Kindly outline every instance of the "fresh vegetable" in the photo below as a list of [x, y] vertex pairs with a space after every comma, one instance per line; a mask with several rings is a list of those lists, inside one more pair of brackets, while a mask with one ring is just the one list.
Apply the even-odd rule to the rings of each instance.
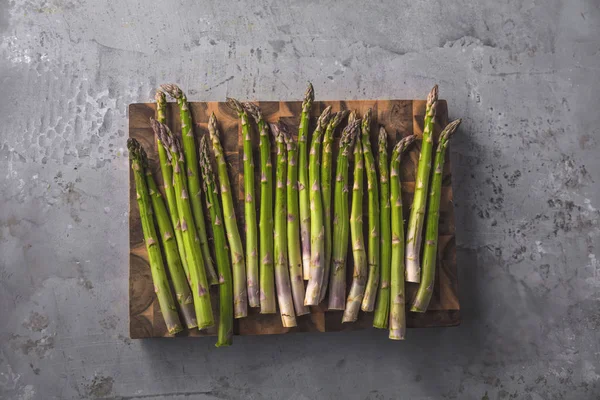
[[273, 176], [271, 156], [271, 145], [269, 137], [269, 129], [258, 106], [251, 103], [244, 103], [244, 107], [248, 113], [253, 116], [257, 124], [260, 137], [260, 155], [261, 167], [260, 171], [261, 183], [260, 222], [259, 221], [260, 241], [260, 299], [261, 313], [266, 314], [276, 313], [276, 308], [274, 282], [273, 249], [274, 245], [273, 238], [273, 202], [272, 198], [273, 190]]
[[324, 300], [328, 287], [332, 253], [332, 228], [331, 215], [332, 193], [331, 189], [332, 177], [332, 149], [335, 130], [345, 117], [348, 115], [349, 111], [340, 111], [332, 115], [327, 127], [323, 139], [323, 144], [321, 168], [321, 191], [323, 207], [323, 217], [325, 225], [325, 258], [324, 270], [319, 302]]
[[196, 150], [196, 144], [193, 129], [193, 123], [186, 96], [178, 86], [173, 84], [164, 84], [160, 86], [161, 90], [177, 101], [180, 113], [181, 125], [181, 134], [186, 168], [187, 184], [190, 196], [190, 201], [193, 213], [193, 217], [203, 258], [204, 266], [206, 268], [209, 278], [210, 284], [218, 284], [218, 280], [210, 254], [201, 199], [201, 188], [199, 178], [198, 162]]
[[164, 267], [162, 255], [155, 227], [154, 217], [151, 200], [146, 181], [144, 169], [146, 155], [139, 143], [135, 139], [130, 138], [127, 143], [131, 161], [131, 166], [133, 171], [136, 189], [136, 193], [143, 233], [149, 260], [154, 287], [158, 300], [160, 309], [166, 324], [167, 329], [170, 334], [175, 334], [183, 330], [169, 285], [167, 275]]
[[243, 165], [244, 187], [244, 214], [245, 218], [246, 264], [247, 292], [249, 305], [253, 308], [260, 307], [259, 281], [258, 240], [257, 220], [256, 215], [254, 165], [252, 147], [251, 128], [248, 117], [248, 114], [240, 102], [232, 98], [227, 98], [227, 104], [237, 112], [241, 123], [243, 143]]
[[187, 183], [184, 175], [185, 163], [180, 143], [167, 126], [156, 121], [152, 126], [162, 145], [168, 152], [173, 168], [173, 184], [176, 196], [177, 207], [188, 266], [195, 309], [199, 329], [204, 329], [215, 325], [212, 310], [206, 270], [204, 266], [202, 254], [199, 243], [188, 192]]
[[380, 197], [380, 269], [381, 277], [374, 315], [373, 326], [377, 328], [386, 329], [388, 325], [390, 302], [390, 287], [391, 249], [391, 218], [389, 170], [388, 149], [387, 145], [388, 137], [385, 127], [381, 126], [379, 132], [378, 144], [379, 152], [379, 157], [378, 161], [379, 169]]
[[233, 321], [234, 317], [233, 306], [233, 287], [231, 265], [227, 248], [228, 247], [223, 222], [224, 218], [219, 201], [219, 191], [215, 180], [210, 161], [208, 140], [207, 136], [203, 136], [200, 142], [200, 167], [204, 184], [206, 205], [209, 212], [212, 225], [216, 262], [219, 275], [219, 320], [216, 347], [228, 346], [232, 344], [233, 332]]
[[435, 276], [438, 239], [439, 213], [441, 199], [442, 179], [442, 175], [445, 159], [445, 155], [449, 140], [456, 131], [462, 120], [458, 119], [448, 124], [440, 135], [435, 157], [433, 177], [431, 183], [429, 195], [429, 202], [426, 225], [425, 242], [423, 253], [423, 262], [422, 277], [417, 294], [411, 308], [411, 312], [426, 312], [432, 295]]
[[277, 124], [271, 124], [271, 131], [275, 138], [277, 152], [276, 171], [275, 200], [274, 223], [274, 244], [275, 274], [276, 288], [278, 301], [283, 327], [292, 327], [296, 326], [296, 321], [292, 296], [288, 263], [287, 238], [286, 182], [287, 168], [287, 152], [283, 133]]
[[417, 170], [413, 202], [409, 219], [408, 226], [406, 244], [406, 281], [419, 283], [421, 270], [420, 259], [420, 255], [422, 235], [422, 231], [425, 215], [428, 189], [431, 167], [431, 163], [433, 147], [433, 134], [438, 98], [438, 87], [436, 84], [429, 94], [427, 100], [424, 121], [424, 126], [418, 165]]
[[301, 240], [302, 250], [303, 276], [304, 280], [309, 280], [311, 260], [310, 237], [310, 220], [311, 216], [310, 209], [310, 203], [308, 167], [308, 150], [307, 146], [308, 142], [310, 112], [314, 99], [314, 90], [312, 84], [309, 82], [302, 105], [302, 110], [298, 133], [298, 181], [299, 201]]
[[369, 109], [362, 119], [361, 140], [363, 148], [367, 187], [368, 199], [368, 240], [367, 257], [369, 269], [368, 275], [368, 279], [362, 304], [362, 310], [368, 312], [373, 311], [380, 277], [380, 262], [379, 258], [380, 248], [380, 219], [379, 215], [380, 211], [378, 183], [376, 169], [376, 165], [373, 154], [371, 150], [370, 137], [370, 130], [372, 109]]
[[349, 228], [349, 186], [349, 158], [355, 138], [356, 138], [360, 124], [360, 120], [357, 120], [355, 111], [350, 114], [348, 125], [344, 129], [340, 139], [338, 155], [336, 165], [336, 174], [334, 192], [334, 206], [333, 229], [332, 252], [332, 264], [330, 272], [330, 282], [328, 308], [332, 310], [342, 310], [345, 308], [346, 284], [346, 261], [349, 238], [350, 233]]
[[[215, 114], [212, 112], [208, 122], [208, 129], [213, 151], [215, 157], [219, 179], [223, 215], [226, 235], [229, 243], [229, 247], [233, 269], [233, 294], [234, 314], [235, 318], [242, 318], [247, 316], [247, 309], [248, 303], [246, 283], [246, 271], [243, 245], [238, 229], [231, 189], [225, 156], [224, 152], [219, 139], [220, 135]], [[215, 252], [220, 250], [215, 247]]]
[[285, 124], [279, 122], [278, 127], [283, 134], [287, 145], [287, 174], [286, 191], [287, 213], [287, 230], [288, 252], [289, 271], [291, 283], [292, 293], [296, 315], [299, 316], [310, 313], [310, 309], [304, 305], [305, 290], [303, 277], [300, 234], [299, 219], [298, 175], [297, 154], [297, 145], [295, 141], [291, 136]]
[[325, 258], [325, 247], [324, 240], [325, 232], [322, 203], [321, 190], [321, 174], [320, 170], [321, 146], [324, 132], [331, 115], [331, 106], [328, 106], [322, 113], [318, 120], [316, 129], [313, 134], [309, 156], [309, 174], [310, 196], [310, 236], [311, 266], [309, 280], [307, 285], [304, 304], [309, 306], [311, 305], [315, 306], [319, 304], [321, 290], [321, 286], [323, 281]]
[[410, 145], [415, 140], [415, 136], [407, 136], [399, 141], [393, 150], [391, 158], [390, 173], [390, 192], [391, 214], [391, 269], [390, 274], [391, 278], [390, 293], [391, 298], [389, 322], [389, 338], [395, 340], [403, 340], [405, 337], [406, 326], [405, 317], [405, 287], [404, 280], [405, 276], [404, 251], [404, 231], [403, 208], [401, 192], [400, 171], [401, 156]]
[[367, 277], [367, 262], [363, 232], [363, 182], [364, 169], [362, 144], [361, 140], [357, 140], [354, 149], [354, 180], [351, 211], [350, 218], [350, 228], [354, 267], [352, 284], [348, 295], [345, 310], [344, 310], [342, 322], [353, 322], [357, 320], [360, 307], [364, 294]]
[[[159, 137], [155, 135], [160, 166], [164, 184], [164, 189], [172, 225], [174, 228], [176, 243], [180, 257], [181, 262], [183, 266], [188, 283], [191, 285], [190, 276], [188, 269], [187, 263], [181, 230], [173, 185], [173, 177], [172, 166], [167, 152], [160, 141]], [[164, 92], [158, 90], [155, 95], [156, 103], [156, 120], [161, 123], [166, 124], [166, 100]]]

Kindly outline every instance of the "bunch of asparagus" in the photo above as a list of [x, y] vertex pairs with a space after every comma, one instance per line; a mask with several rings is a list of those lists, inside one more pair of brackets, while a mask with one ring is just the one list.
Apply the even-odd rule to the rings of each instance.
[[[402, 155], [415, 140], [415, 136], [404, 137], [394, 147], [388, 159], [388, 135], [383, 127], [378, 128], [377, 159], [371, 149], [372, 109], [359, 118], [356, 112], [323, 110], [309, 139], [310, 117], [314, 99], [314, 89], [310, 83], [303, 99], [297, 142], [282, 121], [269, 125], [257, 105], [228, 98], [227, 103], [239, 116], [243, 139], [245, 247], [239, 231], [224, 150], [221, 144], [217, 118], [213, 112], [208, 121], [208, 133], [200, 139], [199, 154], [187, 97], [178, 86], [162, 85], [156, 96], [156, 119], [150, 119], [155, 134], [166, 203], [148, 167], [146, 154], [139, 142], [131, 138], [128, 143], [143, 231], [157, 299], [169, 333], [174, 334], [186, 329], [205, 329], [214, 325], [209, 284], [219, 286], [219, 319], [217, 347], [232, 344], [233, 319], [248, 316], [248, 305], [266, 314], [280, 312], [283, 327], [296, 327], [297, 317], [310, 313], [310, 306], [319, 306], [326, 298], [329, 310], [343, 310], [342, 322], [356, 322], [360, 310], [374, 313], [373, 326], [383, 329], [389, 328], [389, 339], [405, 339], [405, 281], [420, 283], [411, 307], [412, 312], [425, 312], [430, 302], [435, 275], [442, 174], [448, 141], [460, 124], [460, 119], [449, 123], [440, 134], [431, 172], [438, 90], [436, 85], [428, 96], [413, 199], [405, 244], [400, 172]], [[260, 203], [257, 223], [255, 172], [252, 150], [253, 129], [248, 116], [253, 117], [260, 140]], [[175, 99], [178, 105], [181, 133], [175, 136], [166, 125], [166, 94]], [[346, 293], [346, 261], [350, 242], [354, 267], [350, 289]], [[340, 136], [334, 170], [333, 161], [335, 132], [348, 115], [348, 120]], [[206, 221], [212, 226], [216, 271], [209, 246]], [[275, 177], [271, 150], [272, 140], [276, 149]], [[426, 221], [425, 242], [421, 250], [423, 225]], [[364, 238], [363, 223], [365, 214], [368, 236]], [[367, 212], [362, 211], [366, 190]], [[175, 295], [171, 291], [167, 269]], [[418, 258], [423, 250], [423, 262]]]

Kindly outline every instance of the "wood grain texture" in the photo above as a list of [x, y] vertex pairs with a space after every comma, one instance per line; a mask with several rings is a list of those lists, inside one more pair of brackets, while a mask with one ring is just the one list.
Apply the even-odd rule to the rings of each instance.
[[[452, 194], [450, 163], [447, 159], [444, 169], [436, 276], [433, 296], [428, 311], [422, 314], [407, 312], [407, 324], [408, 328], [425, 327], [444, 327], [460, 325], [455, 239], [455, 229]], [[169, 337], [154, 293], [135, 195], [133, 176], [130, 170], [130, 210], [129, 219], [130, 241], [130, 275], [129, 279], [130, 317], [130, 338]], [[377, 149], [378, 126], [383, 125], [389, 133], [389, 152], [398, 139], [411, 134], [422, 135], [425, 100], [358, 100], [354, 101], [337, 101], [315, 102], [311, 112], [311, 132], [321, 111], [330, 104], [335, 112], [344, 109], [356, 109], [361, 116], [369, 107], [373, 108], [371, 139], [373, 150]], [[241, 129], [236, 113], [223, 102], [190, 103], [194, 124], [194, 132], [197, 138], [207, 133], [208, 117], [212, 111], [216, 114], [222, 135], [221, 139], [229, 167], [232, 192], [238, 193], [235, 209], [241, 234], [244, 234], [242, 150]], [[234, 321], [234, 332], [238, 335], [278, 334], [292, 332], [358, 330], [372, 327], [373, 313], [360, 312], [358, 321], [351, 324], [341, 324], [342, 312], [325, 310], [326, 299], [321, 306], [311, 308], [311, 315], [297, 317], [298, 326], [294, 328], [283, 328], [279, 314], [261, 315], [258, 309], [249, 309], [249, 317]], [[129, 136], [137, 139], [147, 151], [150, 167], [161, 188], [162, 181], [154, 137], [148, 120], [155, 114], [155, 106], [152, 102], [129, 105]], [[258, 102], [260, 107], [268, 122], [274, 122], [280, 119], [289, 125], [292, 135], [296, 136], [301, 110], [301, 102]], [[418, 142], [404, 158], [401, 165], [402, 197], [405, 205], [404, 212], [407, 220], [413, 195], [415, 171], [418, 159]], [[169, 103], [167, 109], [167, 123], [174, 132], [178, 133], [180, 129], [179, 116], [176, 103]], [[447, 123], [447, 103], [440, 100], [435, 125], [435, 139]], [[213, 336], [217, 329], [212, 328], [205, 331], [185, 331], [176, 336]], [[212, 286], [211, 291], [216, 322], [218, 319], [218, 289]], [[253, 130], [254, 159], [259, 160], [258, 136], [255, 126]], [[412, 299], [419, 285], [410, 283], [407, 286], [407, 299]], [[346, 277], [351, 283], [352, 267], [350, 250]], [[337, 158], [337, 144], [341, 127], [336, 132], [333, 160]], [[207, 222], [209, 241], [212, 241], [212, 232]], [[257, 183], [259, 170], [255, 168]], [[261, 195], [258, 186], [255, 195]], [[255, 203], [260, 204], [259, 197]], [[273, 144], [273, 160], [275, 148]]]

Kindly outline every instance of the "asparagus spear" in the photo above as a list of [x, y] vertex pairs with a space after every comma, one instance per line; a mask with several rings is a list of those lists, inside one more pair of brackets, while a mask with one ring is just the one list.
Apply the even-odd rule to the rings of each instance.
[[158, 123], [153, 124], [154, 133], [158, 136], [170, 159], [173, 166], [173, 184], [175, 192], [178, 212], [190, 277], [192, 292], [199, 329], [204, 329], [214, 325], [211, 303], [206, 270], [203, 261], [202, 254], [196, 233], [196, 229], [189, 198], [187, 184], [184, 174], [185, 168], [185, 163], [180, 143], [166, 125]]
[[279, 129], [283, 132], [287, 147], [288, 157], [286, 190], [287, 212], [287, 230], [289, 270], [292, 290], [292, 295], [297, 316], [305, 315], [311, 312], [304, 304], [305, 290], [304, 286], [299, 228], [299, 214], [298, 181], [297, 148], [296, 143], [283, 123], [279, 123]]
[[219, 202], [219, 191], [216, 184], [209, 156], [209, 147], [207, 136], [203, 136], [200, 142], [200, 166], [206, 195], [205, 199], [207, 208], [209, 212], [212, 225], [216, 260], [219, 276], [219, 321], [216, 347], [228, 346], [232, 344], [233, 330], [233, 287], [231, 265], [227, 249], [228, 245], [223, 224], [224, 217]]
[[127, 143], [130, 155], [132, 168], [135, 182], [137, 199], [144, 238], [146, 244], [154, 287], [159, 303], [160, 309], [162, 313], [169, 333], [174, 334], [179, 332], [183, 329], [177, 312], [175, 302], [171, 293], [166, 272], [164, 268], [162, 255], [155, 228], [151, 201], [144, 174], [145, 153], [138, 142], [134, 138], [129, 138]]
[[183, 319], [188, 329], [197, 328], [197, 319], [196, 319], [192, 295], [181, 260], [177, 246], [175, 237], [169, 214], [162, 197], [150, 170], [147, 166], [144, 159], [144, 166], [146, 177], [146, 181], [156, 219], [158, 224], [159, 232], [161, 237], [169, 271], [175, 292], [176, 301], [178, 302], [183, 315]]
[[333, 229], [332, 252], [332, 267], [330, 273], [330, 284], [328, 308], [332, 310], [343, 310], [345, 306], [346, 276], [346, 260], [349, 237], [348, 181], [349, 179], [348, 160], [359, 125], [360, 121], [356, 119], [356, 115], [354, 111], [350, 116], [348, 125], [344, 129], [340, 139], [338, 156], [336, 166], [336, 173], [334, 195], [334, 210]]
[[190, 200], [196, 229], [201, 248], [204, 265], [207, 271], [209, 278], [210, 284], [218, 284], [218, 280], [210, 253], [209, 248], [201, 200], [201, 188], [199, 178], [198, 164], [195, 139], [193, 131], [193, 123], [186, 96], [178, 86], [173, 84], [162, 84], [159, 88], [177, 101], [180, 112], [181, 126], [181, 134], [183, 146], [183, 151], [187, 168], [187, 183], [189, 191], [191, 195]]
[[328, 287], [332, 253], [332, 234], [331, 211], [332, 193], [331, 189], [332, 171], [332, 149], [334, 134], [337, 127], [348, 114], [350, 111], [341, 111], [334, 114], [328, 124], [323, 139], [322, 165], [321, 170], [321, 182], [323, 209], [323, 216], [325, 228], [325, 262], [323, 280], [321, 288], [319, 303], [324, 300]]
[[296, 321], [292, 296], [288, 263], [287, 240], [287, 227], [286, 192], [285, 183], [287, 171], [287, 152], [283, 133], [277, 124], [271, 124], [271, 131], [275, 137], [277, 151], [276, 174], [275, 205], [274, 220], [274, 243], [275, 275], [277, 295], [283, 327], [296, 327]]
[[329, 106], [322, 113], [318, 120], [316, 129], [313, 134], [309, 156], [310, 211], [310, 236], [311, 266], [309, 280], [307, 285], [304, 304], [309, 306], [311, 305], [315, 306], [319, 304], [322, 283], [323, 281], [325, 258], [325, 250], [324, 237], [325, 233], [321, 193], [321, 174], [320, 169], [321, 147], [324, 132], [331, 115], [331, 106]]
[[460, 124], [462, 120], [458, 119], [447, 125], [440, 135], [435, 157], [434, 166], [434, 171], [429, 194], [429, 205], [427, 214], [427, 218], [424, 249], [423, 254], [423, 264], [422, 277], [417, 294], [414, 300], [411, 310], [413, 312], [425, 312], [428, 307], [432, 294], [435, 275], [437, 250], [438, 238], [439, 212], [441, 197], [442, 179], [442, 175], [445, 158], [445, 154], [449, 140]]
[[258, 242], [258, 236], [256, 218], [254, 167], [250, 129], [251, 129], [247, 113], [240, 102], [229, 97], [227, 100], [229, 106], [237, 111], [241, 123], [243, 140], [244, 193], [245, 194], [244, 205], [246, 252], [246, 268], [248, 299], [250, 307], [260, 307], [259, 286]]
[[390, 175], [391, 230], [391, 283], [390, 290], [391, 300], [389, 322], [389, 338], [396, 340], [403, 340], [405, 337], [406, 326], [405, 321], [405, 291], [404, 278], [405, 274], [404, 255], [404, 232], [403, 209], [400, 178], [399, 174], [400, 168], [401, 155], [409, 146], [415, 140], [415, 136], [409, 136], [400, 140], [394, 148], [391, 156]]
[[354, 150], [354, 180], [351, 211], [350, 218], [350, 228], [354, 267], [352, 284], [348, 295], [346, 305], [343, 316], [342, 322], [353, 322], [357, 320], [360, 307], [364, 294], [367, 277], [367, 263], [363, 233], [363, 208], [362, 204], [363, 196], [363, 176], [364, 172], [362, 142], [357, 139]]
[[361, 137], [367, 181], [368, 203], [368, 247], [367, 256], [369, 268], [367, 285], [362, 303], [362, 310], [368, 312], [373, 311], [380, 277], [379, 263], [380, 243], [379, 196], [376, 166], [372, 152], [369, 138], [370, 134], [371, 116], [372, 112], [369, 108], [362, 121], [362, 133]]
[[421, 266], [419, 258], [421, 247], [422, 231], [425, 215], [429, 180], [430, 176], [433, 142], [434, 120], [436, 115], [436, 111], [438, 98], [438, 87], [436, 84], [429, 94], [427, 99], [421, 148], [417, 170], [414, 195], [408, 226], [406, 244], [406, 281], [419, 283]]
[[312, 84], [309, 82], [302, 105], [302, 110], [298, 133], [298, 164], [299, 168], [298, 179], [299, 200], [300, 222], [302, 252], [303, 272], [303, 276], [304, 280], [308, 280], [310, 275], [310, 263], [311, 259], [310, 238], [310, 205], [309, 186], [308, 167], [307, 144], [308, 140], [310, 111], [314, 100], [314, 90]]
[[228, 241], [233, 269], [234, 312], [235, 318], [242, 318], [247, 316], [247, 309], [248, 303], [246, 283], [246, 275], [243, 244], [238, 229], [231, 189], [224, 152], [219, 139], [220, 133], [217, 124], [216, 116], [213, 112], [209, 118], [208, 129], [216, 161], [220, 185], [220, 189], [225, 228]]
[[260, 298], [261, 314], [268, 314], [276, 313], [276, 307], [274, 285], [273, 248], [273, 201], [272, 197], [273, 189], [273, 183], [271, 153], [271, 146], [268, 131], [268, 126], [260, 110], [256, 105], [249, 103], [244, 103], [244, 107], [248, 114], [252, 115], [257, 124], [260, 135], [261, 183], [260, 219], [259, 223], [260, 237]]
[[[183, 240], [177, 209], [175, 194], [172, 182], [173, 171], [167, 152], [160, 141], [159, 137], [155, 135], [160, 166], [163, 179], [166, 198], [172, 225], [174, 228], [176, 242], [180, 257], [181, 262], [183, 266], [188, 283], [191, 285], [190, 276], [188, 269]], [[157, 103], [156, 120], [161, 123], [166, 124], [166, 100], [164, 92], [157, 90], [155, 97]]]
[[390, 290], [389, 283], [390, 279], [391, 257], [391, 221], [389, 175], [389, 166], [387, 148], [387, 133], [384, 127], [380, 126], [378, 142], [379, 152], [379, 158], [378, 163], [379, 167], [380, 197], [380, 229], [381, 233], [380, 240], [380, 265], [381, 279], [376, 304], [373, 325], [374, 327], [383, 329], [387, 328], [388, 324], [390, 301]]

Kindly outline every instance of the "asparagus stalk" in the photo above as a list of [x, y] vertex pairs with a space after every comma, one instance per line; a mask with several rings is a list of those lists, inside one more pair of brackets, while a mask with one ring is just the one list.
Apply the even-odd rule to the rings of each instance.
[[380, 265], [381, 279], [376, 304], [373, 323], [373, 327], [384, 329], [388, 327], [388, 323], [390, 302], [390, 290], [391, 246], [391, 222], [389, 170], [389, 165], [387, 147], [388, 134], [382, 125], [379, 131], [378, 145], [379, 149], [379, 158], [378, 163], [379, 167], [380, 197], [380, 229], [381, 233], [380, 238]]
[[367, 182], [368, 202], [368, 243], [367, 256], [369, 268], [367, 285], [362, 303], [362, 310], [366, 312], [373, 312], [380, 276], [379, 264], [380, 242], [380, 226], [379, 213], [380, 213], [378, 184], [375, 160], [371, 150], [370, 137], [370, 130], [372, 109], [369, 109], [362, 120], [362, 133], [361, 138], [363, 150]]
[[237, 111], [241, 123], [243, 140], [243, 159], [244, 181], [244, 192], [245, 196], [244, 201], [245, 229], [246, 251], [246, 269], [248, 300], [250, 307], [256, 308], [260, 306], [259, 285], [258, 241], [258, 237], [256, 217], [255, 194], [254, 163], [253, 159], [251, 135], [250, 130], [251, 129], [247, 113], [240, 102], [229, 97], [227, 100], [229, 106]]
[[219, 276], [219, 321], [216, 347], [228, 346], [232, 344], [233, 330], [233, 287], [231, 265], [227, 249], [228, 246], [223, 223], [224, 218], [219, 201], [219, 191], [216, 184], [209, 156], [209, 144], [206, 136], [203, 136], [200, 142], [200, 166], [206, 195], [205, 199], [207, 208], [209, 212], [212, 225], [216, 260]]
[[331, 189], [332, 173], [332, 149], [334, 134], [337, 127], [348, 114], [350, 111], [341, 111], [334, 114], [328, 124], [323, 139], [322, 165], [321, 170], [321, 184], [323, 208], [323, 215], [325, 230], [325, 262], [323, 278], [321, 289], [319, 302], [324, 300], [328, 287], [332, 253], [332, 232], [331, 211], [332, 193]]
[[425, 215], [429, 180], [430, 176], [433, 142], [434, 120], [436, 115], [436, 111], [438, 98], [438, 87], [436, 84], [429, 94], [427, 99], [421, 148], [417, 170], [413, 202], [409, 219], [408, 226], [406, 244], [406, 281], [419, 283], [421, 267], [419, 258], [421, 249], [422, 231]]
[[354, 180], [351, 211], [350, 218], [350, 228], [354, 267], [352, 284], [348, 295], [346, 305], [343, 316], [342, 322], [353, 322], [357, 320], [360, 307], [364, 294], [367, 277], [367, 263], [363, 232], [363, 208], [362, 204], [363, 196], [363, 176], [364, 172], [362, 142], [357, 139], [354, 151]]
[[144, 166], [147, 186], [158, 225], [159, 231], [161, 237], [169, 271], [175, 292], [175, 298], [178, 303], [182, 313], [184, 321], [188, 329], [197, 328], [197, 319], [196, 319], [192, 295], [181, 260], [169, 214], [162, 197], [150, 170], [145, 164]]
[[183, 329], [177, 312], [175, 302], [171, 293], [166, 272], [164, 268], [163, 259], [156, 232], [154, 222], [152, 205], [144, 174], [145, 153], [138, 142], [134, 138], [130, 138], [127, 143], [130, 155], [132, 168], [136, 187], [136, 193], [143, 233], [149, 260], [154, 287], [159, 303], [160, 308], [169, 333], [174, 335]]
[[203, 261], [211, 284], [218, 284], [218, 280], [210, 253], [209, 248], [201, 200], [201, 188], [199, 178], [198, 164], [191, 112], [190, 112], [186, 96], [178, 86], [173, 84], [163, 84], [159, 88], [177, 101], [180, 112], [181, 126], [181, 133], [185, 163], [187, 167], [187, 183], [190, 195], [191, 193], [190, 201], [193, 213], [193, 217], [202, 253]]
[[256, 120], [260, 136], [261, 184], [260, 221], [259, 220], [260, 240], [260, 298], [261, 314], [268, 314], [276, 313], [276, 308], [274, 284], [273, 248], [274, 244], [273, 239], [273, 201], [272, 197], [273, 189], [273, 177], [271, 155], [271, 146], [268, 132], [269, 128], [260, 110], [256, 105], [249, 103], [244, 103], [244, 107], [248, 113]]
[[289, 269], [292, 292], [296, 316], [307, 315], [310, 311], [308, 307], [304, 305], [305, 290], [303, 277], [299, 221], [298, 177], [297, 152], [297, 145], [284, 124], [280, 123], [278, 128], [283, 132], [287, 147], [287, 151], [288, 155], [286, 191], [287, 213], [287, 232]]
[[189, 198], [187, 184], [184, 174], [185, 168], [185, 163], [180, 143], [166, 125], [156, 122], [153, 126], [154, 132], [159, 138], [163, 146], [168, 152], [173, 168], [173, 184], [176, 196], [177, 207], [188, 266], [195, 309], [199, 329], [204, 329], [214, 325], [211, 303], [206, 270], [204, 266], [201, 249], [196, 234], [196, 229]]
[[415, 136], [409, 136], [400, 140], [394, 148], [391, 156], [390, 175], [391, 230], [391, 283], [390, 290], [391, 300], [389, 322], [389, 338], [395, 340], [403, 340], [405, 337], [406, 326], [405, 321], [405, 290], [404, 279], [405, 275], [404, 252], [404, 229], [402, 195], [401, 197], [400, 167], [401, 155], [409, 146], [415, 140]]
[[308, 153], [307, 144], [308, 140], [310, 112], [314, 99], [314, 90], [312, 84], [309, 82], [302, 105], [302, 110], [298, 133], [298, 164], [299, 168], [298, 177], [299, 205], [303, 270], [303, 276], [304, 280], [309, 280], [310, 272], [311, 251], [310, 246], [310, 202], [309, 187], [308, 164]]
[[[188, 283], [191, 285], [190, 274], [189, 274], [181, 230], [178, 214], [174, 189], [172, 184], [173, 178], [172, 166], [167, 152], [160, 141], [159, 137], [155, 135], [160, 166], [163, 179], [166, 198], [172, 225], [174, 228], [176, 242], [180, 257], [181, 262], [183, 266]], [[161, 123], [166, 124], [166, 100], [164, 92], [157, 90], [155, 97], [157, 103], [156, 120]]]
[[231, 189], [224, 152], [219, 139], [220, 133], [217, 124], [216, 116], [213, 112], [209, 118], [208, 127], [209, 134], [217, 166], [217, 170], [219, 178], [222, 207], [227, 238], [229, 243], [229, 247], [233, 269], [233, 290], [234, 314], [235, 318], [242, 318], [247, 316], [247, 309], [248, 303], [246, 283], [246, 274], [243, 244], [238, 229]]
[[331, 106], [328, 106], [322, 113], [318, 120], [316, 129], [313, 134], [309, 156], [310, 211], [310, 238], [311, 264], [309, 280], [307, 285], [304, 304], [309, 306], [311, 305], [315, 306], [319, 304], [322, 282], [323, 282], [325, 258], [325, 250], [324, 237], [325, 233], [322, 202], [321, 191], [321, 175], [320, 168], [321, 148], [324, 132], [331, 115]]
[[411, 312], [426, 312], [432, 295], [435, 276], [438, 237], [439, 217], [439, 212], [441, 197], [442, 179], [442, 175], [445, 159], [445, 155], [449, 140], [460, 124], [462, 120], [458, 119], [447, 125], [440, 135], [435, 157], [433, 177], [429, 194], [429, 205], [427, 215], [425, 238], [425, 243], [423, 253], [423, 264], [422, 277], [417, 294], [411, 308]]
[[287, 167], [287, 152], [285, 144], [284, 135], [278, 124], [271, 124], [271, 131], [274, 135], [277, 149], [276, 176], [274, 224], [274, 248], [276, 288], [279, 307], [283, 326], [286, 327], [296, 327], [296, 321], [292, 296], [288, 264], [287, 235], [286, 183]]
[[332, 265], [330, 273], [330, 284], [328, 308], [332, 310], [343, 310], [345, 307], [346, 275], [346, 260], [349, 237], [349, 203], [348, 194], [349, 190], [348, 185], [349, 175], [348, 158], [352, 149], [353, 143], [356, 136], [360, 121], [356, 119], [356, 115], [354, 111], [350, 116], [348, 125], [344, 129], [340, 139], [338, 156], [336, 164], [336, 173], [334, 195], [334, 208], [333, 229], [332, 252]]

